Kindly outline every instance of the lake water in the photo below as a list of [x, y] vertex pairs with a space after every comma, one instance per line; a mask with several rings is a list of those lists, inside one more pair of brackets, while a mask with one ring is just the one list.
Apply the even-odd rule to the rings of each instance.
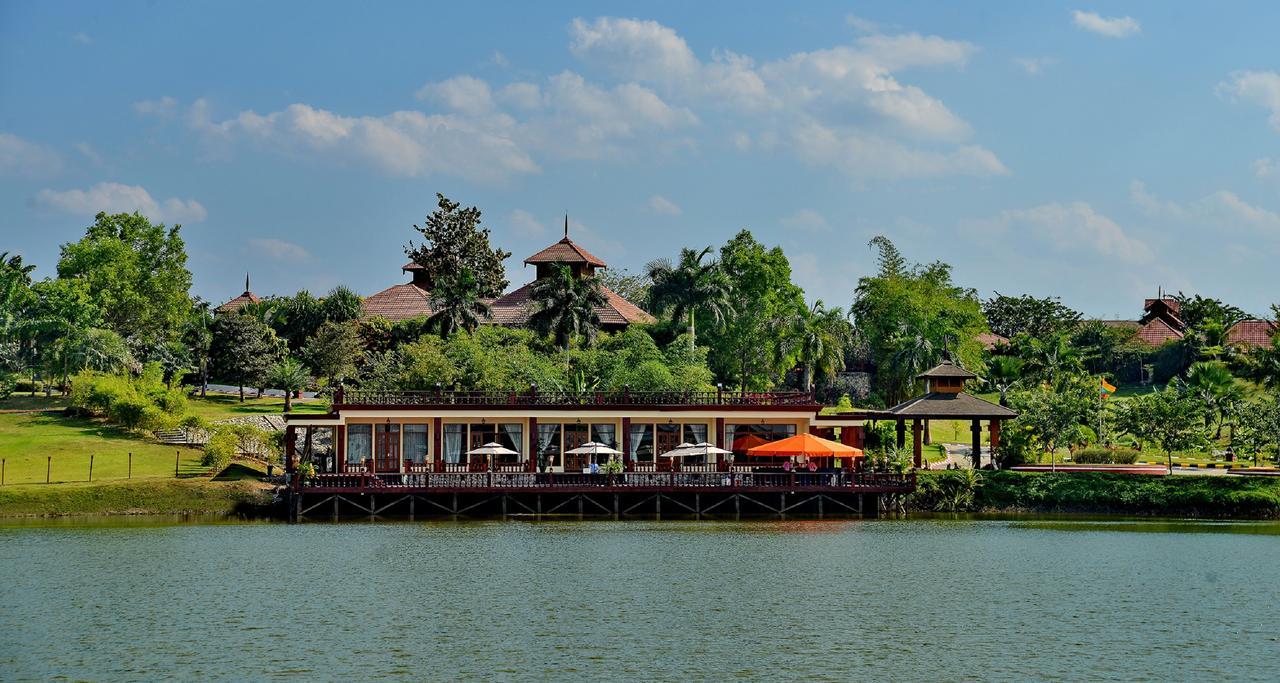
[[453, 522], [344, 524], [64, 524], [0, 527], [0, 680], [121, 680], [404, 679], [600, 679], [1169, 680], [1276, 680], [1280, 659], [1280, 524], [1261, 522], [918, 520], [705, 522]]

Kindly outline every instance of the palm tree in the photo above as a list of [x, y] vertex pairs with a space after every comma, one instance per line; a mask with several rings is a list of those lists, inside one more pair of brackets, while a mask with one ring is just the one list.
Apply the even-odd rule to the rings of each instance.
[[1056, 387], [1060, 378], [1069, 372], [1081, 369], [1082, 365], [1078, 350], [1071, 343], [1070, 337], [1065, 334], [1058, 334], [1046, 339], [1033, 338], [1029, 340], [1028, 356], [1024, 359], [1027, 372], [1052, 386]]
[[1224, 422], [1233, 405], [1242, 398], [1240, 388], [1226, 364], [1221, 361], [1195, 362], [1187, 371], [1186, 384], [1190, 392], [1199, 398], [1208, 409], [1206, 413], [1206, 427], [1216, 422], [1215, 439], [1220, 438]]
[[483, 319], [488, 318], [492, 313], [491, 307], [481, 296], [481, 285], [471, 270], [463, 268], [453, 276], [439, 279], [429, 298], [432, 313], [427, 321], [428, 327], [438, 330], [442, 338], [446, 339], [459, 330], [470, 332], [474, 331]]
[[715, 260], [703, 261], [713, 250], [709, 246], [700, 251], [687, 248], [681, 250], [678, 265], [673, 265], [669, 260], [661, 259], [650, 262], [646, 268], [646, 273], [652, 282], [649, 292], [649, 305], [654, 312], [663, 313], [670, 310], [674, 320], [687, 318], [690, 349], [696, 348], [696, 317], [699, 310], [707, 313], [717, 325], [722, 324], [730, 305], [729, 296], [731, 282]]
[[987, 364], [987, 376], [984, 380], [999, 393], [999, 404], [1008, 407], [1007, 395], [1021, 380], [1023, 361], [1015, 356], [993, 356]]
[[822, 300], [817, 300], [802, 318], [799, 330], [799, 356], [804, 372], [803, 383], [806, 391], [812, 390], [816, 375], [828, 379], [844, 368], [845, 351], [853, 342], [853, 329], [842, 309], [838, 307], [827, 309]]
[[285, 393], [285, 401], [284, 412], [292, 412], [292, 400], [295, 392], [303, 390], [311, 379], [304, 364], [293, 358], [286, 357], [273, 368], [268, 381], [277, 388], [282, 389]]
[[580, 335], [590, 344], [594, 343], [595, 337], [600, 325], [597, 309], [607, 305], [607, 300], [596, 277], [575, 277], [567, 266], [557, 265], [552, 274], [536, 281], [531, 288], [531, 298], [535, 307], [529, 318], [529, 326], [543, 334], [553, 336], [555, 343], [567, 352], [574, 337]]
[[900, 333], [892, 344], [892, 350], [889, 356], [889, 366], [900, 381], [900, 388], [903, 394], [908, 393], [918, 375], [937, 363], [938, 355], [932, 341], [925, 335], [917, 331], [913, 331], [904, 323], [900, 329]]

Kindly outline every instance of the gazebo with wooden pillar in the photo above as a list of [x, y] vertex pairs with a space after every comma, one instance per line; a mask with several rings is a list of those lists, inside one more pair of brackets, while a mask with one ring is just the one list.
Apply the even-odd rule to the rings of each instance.
[[998, 446], [1001, 422], [1018, 416], [1015, 411], [964, 392], [964, 381], [978, 378], [975, 374], [945, 359], [941, 364], [917, 376], [926, 381], [926, 393], [894, 406], [885, 413], [897, 422], [897, 443], [899, 448], [905, 447], [906, 421], [912, 420], [914, 465], [918, 468], [922, 466], [923, 426], [927, 420], [970, 420], [971, 426], [973, 467], [981, 467], [981, 421], [986, 420], [989, 424], [991, 449], [993, 454]]

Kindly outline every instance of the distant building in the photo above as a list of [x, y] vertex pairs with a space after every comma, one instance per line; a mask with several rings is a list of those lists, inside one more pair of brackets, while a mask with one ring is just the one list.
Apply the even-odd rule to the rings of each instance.
[[238, 296], [220, 305], [215, 309], [215, 313], [228, 313], [237, 311], [242, 307], [248, 304], [260, 302], [261, 299], [250, 290], [249, 274], [246, 274], [245, 285], [245, 291]]
[[[1180, 304], [1175, 298], [1162, 295], [1157, 298], [1149, 298], [1144, 301], [1143, 315], [1137, 320], [1105, 320], [1101, 322], [1111, 327], [1133, 330], [1138, 340], [1147, 345], [1156, 346], [1183, 338], [1189, 328], [1180, 315]], [[1228, 332], [1228, 344], [1246, 349], [1256, 348], [1269, 345], [1271, 336], [1277, 331], [1275, 321], [1253, 319], [1237, 322]]]

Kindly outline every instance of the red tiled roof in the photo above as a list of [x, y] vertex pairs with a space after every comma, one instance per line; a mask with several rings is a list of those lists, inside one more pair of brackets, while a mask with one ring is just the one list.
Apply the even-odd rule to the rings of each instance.
[[1184, 336], [1182, 332], [1172, 327], [1164, 319], [1157, 317], [1142, 325], [1138, 330], [1137, 335], [1140, 340], [1154, 346], [1158, 346], [1168, 341], [1179, 339]]
[[259, 303], [261, 299], [249, 291], [245, 292], [233, 299], [222, 304], [215, 309], [215, 312], [233, 312], [250, 303]]
[[989, 351], [994, 349], [1001, 344], [1007, 344], [1009, 340], [1001, 335], [989, 332], [984, 332], [976, 335], [975, 340], [981, 344], [985, 349]]
[[1163, 302], [1167, 308], [1176, 314], [1180, 313], [1180, 304], [1178, 300], [1172, 297], [1164, 297], [1160, 299], [1144, 299], [1144, 310], [1150, 310], [1153, 305], [1158, 301]]
[[593, 266], [603, 268], [607, 266], [604, 262], [579, 246], [566, 236], [560, 241], [525, 259], [524, 264], [553, 263], [586, 263]]
[[411, 261], [402, 266], [402, 271], [409, 271], [422, 270], [424, 266], [413, 261]]
[[1245, 320], [1234, 325], [1228, 332], [1228, 344], [1254, 348], [1264, 347], [1271, 345], [1271, 337], [1276, 333], [1277, 327], [1275, 322], [1267, 320]]
[[[532, 303], [531, 292], [533, 283], [529, 283], [491, 303], [492, 312], [491, 321], [496, 324], [505, 325], [521, 325], [527, 322], [532, 311]], [[607, 300], [607, 305], [596, 309], [602, 325], [617, 326], [639, 323], [652, 323], [656, 320], [650, 315], [608, 288], [600, 286]]]
[[361, 319], [367, 319], [379, 316], [393, 322], [429, 315], [432, 311], [427, 290], [411, 283], [405, 283], [392, 286], [368, 297], [364, 301], [364, 315]]

